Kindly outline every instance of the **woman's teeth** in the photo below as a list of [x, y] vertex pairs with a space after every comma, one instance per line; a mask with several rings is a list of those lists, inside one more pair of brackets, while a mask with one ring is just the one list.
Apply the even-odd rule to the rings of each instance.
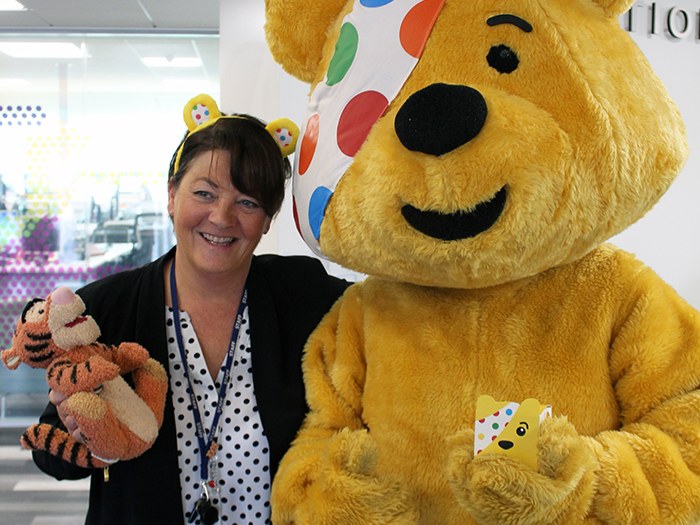
[[209, 242], [215, 244], [229, 244], [233, 242], [235, 238], [233, 237], [220, 237], [205, 233], [201, 233], [202, 237], [206, 239]]

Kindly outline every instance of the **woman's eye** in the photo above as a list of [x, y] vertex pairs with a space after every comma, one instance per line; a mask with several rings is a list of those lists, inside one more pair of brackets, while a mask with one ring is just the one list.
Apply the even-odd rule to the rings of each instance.
[[240, 201], [241, 204], [245, 207], [251, 209], [255, 209], [259, 208], [259, 206], [257, 202], [251, 200], [245, 199]]
[[491, 48], [487, 56], [487, 60], [490, 66], [501, 73], [510, 74], [518, 68], [519, 63], [519, 59], [514, 50], [504, 44], [491, 47]]
[[213, 197], [213, 196], [210, 192], [203, 190], [199, 190], [194, 192], [195, 195], [202, 198], [209, 199]]

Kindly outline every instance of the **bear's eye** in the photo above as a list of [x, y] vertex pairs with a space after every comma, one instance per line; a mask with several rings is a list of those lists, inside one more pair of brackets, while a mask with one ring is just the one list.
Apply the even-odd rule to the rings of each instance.
[[516, 434], [521, 437], [525, 436], [526, 432], [527, 434], [527, 429], [523, 424], [516, 429]]
[[519, 60], [517, 54], [508, 46], [501, 44], [491, 48], [487, 56], [487, 60], [490, 66], [501, 73], [509, 74], [516, 70], [519, 64]]

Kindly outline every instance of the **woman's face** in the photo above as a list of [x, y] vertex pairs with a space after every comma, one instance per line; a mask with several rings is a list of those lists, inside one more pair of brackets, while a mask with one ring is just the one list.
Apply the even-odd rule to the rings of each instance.
[[267, 233], [271, 221], [256, 199], [242, 193], [232, 185], [230, 178], [230, 158], [227, 152], [219, 150], [204, 152], [193, 160], [177, 188], [170, 185], [168, 192], [168, 212], [172, 216], [177, 244], [178, 265], [183, 264], [190, 270], [212, 274], [230, 274], [240, 271], [247, 272], [253, 253], [263, 234]]

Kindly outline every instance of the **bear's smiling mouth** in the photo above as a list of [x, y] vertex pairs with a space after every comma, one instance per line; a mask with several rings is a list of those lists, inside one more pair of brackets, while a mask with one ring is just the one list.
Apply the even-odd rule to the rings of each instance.
[[449, 214], [445, 214], [434, 211], [424, 211], [408, 204], [404, 205], [401, 210], [403, 216], [410, 226], [427, 236], [446, 241], [460, 240], [473, 237], [491, 228], [502, 214], [507, 198], [507, 191], [505, 185], [490, 200], [479, 203], [471, 212], [460, 211]]

